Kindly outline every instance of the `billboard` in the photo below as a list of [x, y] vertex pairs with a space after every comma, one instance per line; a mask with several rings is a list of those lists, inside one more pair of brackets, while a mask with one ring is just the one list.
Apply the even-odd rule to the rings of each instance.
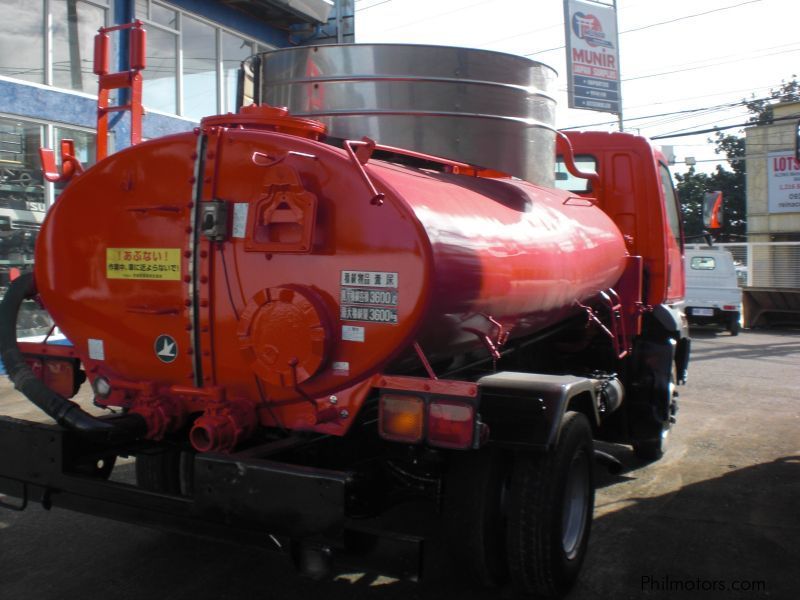
[[614, 6], [586, 0], [564, 0], [566, 50], [567, 54], [568, 88], [568, 107], [620, 114], [621, 98], [619, 70], [619, 59], [616, 12]]
[[800, 212], [800, 162], [795, 157], [793, 151], [783, 151], [781, 152], [769, 152], [767, 159], [768, 197], [768, 213], [779, 213]]

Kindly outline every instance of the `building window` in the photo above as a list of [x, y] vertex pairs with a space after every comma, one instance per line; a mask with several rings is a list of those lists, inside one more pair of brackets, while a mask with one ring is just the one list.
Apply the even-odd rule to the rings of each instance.
[[256, 44], [233, 34], [223, 31], [221, 40], [223, 81], [223, 103], [220, 113], [236, 112], [237, 73], [242, 61], [257, 52]]
[[[75, 157], [79, 159], [83, 166], [87, 167], [94, 164], [96, 159], [96, 134], [92, 132], [59, 126], [53, 126], [53, 148], [60, 149], [60, 143], [62, 139], [70, 139], [74, 142], [75, 150]], [[56, 183], [54, 186], [54, 198], [58, 197], [66, 184]], [[57, 151], [57, 161], [60, 168], [60, 153]]]
[[43, 125], [10, 119], [0, 118], [0, 233], [3, 246], [8, 246], [8, 232], [25, 228], [14, 224], [16, 220], [25, 223], [41, 220], [28, 213], [41, 213], [42, 218], [46, 207], [45, 188], [37, 151], [44, 141], [45, 129]]
[[[44, 66], [45, 50], [45, 36], [44, 1], [32, 2], [28, 0], [1, 0], [3, 17], [0, 23], [0, 75], [37, 83], [45, 83], [45, 70]], [[25, 48], [24, 52], [19, 50]]]
[[183, 74], [183, 114], [188, 117], [197, 120], [205, 116], [217, 113], [217, 98], [218, 92], [216, 50], [216, 30], [205, 23], [189, 17], [183, 16], [182, 21]]
[[[43, 177], [38, 152], [40, 147], [58, 148], [62, 139], [72, 139], [75, 143], [76, 155], [86, 167], [95, 162], [95, 133], [88, 130], [63, 127], [59, 125], [20, 119], [12, 117], [0, 116], [0, 300], [11, 280], [20, 273], [29, 272], [33, 267], [35, 242], [52, 198], [60, 193], [64, 185], [46, 183]], [[18, 338], [46, 334], [52, 325], [48, 315], [34, 302], [25, 302], [21, 308], [18, 320]]]
[[143, 75], [143, 102], [148, 108], [172, 114], [177, 114], [177, 88], [178, 38], [175, 33], [148, 26], [146, 55], [147, 65]]
[[52, 16], [52, 85], [93, 94], [97, 94], [97, 79], [93, 72], [93, 50], [94, 38], [98, 30], [106, 24], [106, 8], [88, 2], [72, 0], [49, 0]]
[[187, 13], [169, 5], [151, 0], [135, 0], [136, 17], [145, 22], [148, 33], [147, 66], [143, 73], [144, 83], [144, 105], [150, 109], [183, 116], [196, 120], [208, 115], [235, 111], [237, 72], [241, 61], [254, 53], [267, 49], [251, 39], [221, 27], [196, 15]]
[[98, 29], [107, 23], [109, 3], [105, 0], [41, 0], [33, 2], [25, 0], [0, 0], [3, 18], [0, 22], [0, 74], [9, 77], [94, 94], [97, 88], [97, 79], [93, 72], [93, 41]]

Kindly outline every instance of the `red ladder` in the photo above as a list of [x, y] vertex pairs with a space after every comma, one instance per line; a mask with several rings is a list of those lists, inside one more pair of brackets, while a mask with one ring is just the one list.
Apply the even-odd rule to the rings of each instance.
[[[130, 145], [141, 143], [143, 110], [142, 103], [142, 77], [141, 72], [146, 66], [145, 50], [146, 46], [146, 32], [141, 21], [135, 19], [133, 22], [99, 29], [95, 38], [94, 53], [94, 72], [98, 77], [97, 130], [97, 162], [108, 156], [108, 117], [110, 113], [130, 111], [131, 115], [130, 134]], [[129, 69], [125, 71], [109, 73], [110, 58], [110, 32], [129, 29]], [[131, 89], [128, 104], [109, 106], [109, 92], [115, 89]]]

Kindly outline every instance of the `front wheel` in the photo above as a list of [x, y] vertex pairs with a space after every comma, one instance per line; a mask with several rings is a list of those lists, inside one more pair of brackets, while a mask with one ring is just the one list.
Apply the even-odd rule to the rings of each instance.
[[565, 415], [556, 449], [546, 454], [520, 454], [515, 462], [510, 478], [506, 537], [509, 569], [513, 586], [522, 594], [545, 598], [560, 597], [570, 589], [576, 580], [587, 549], [594, 503], [593, 458], [593, 442], [590, 424], [584, 414], [569, 412]]

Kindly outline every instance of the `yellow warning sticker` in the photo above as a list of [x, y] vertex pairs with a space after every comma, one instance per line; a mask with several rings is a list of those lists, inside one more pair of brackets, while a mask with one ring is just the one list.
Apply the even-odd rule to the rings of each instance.
[[181, 280], [181, 251], [177, 248], [106, 248], [106, 274], [109, 279], [174, 280]]

